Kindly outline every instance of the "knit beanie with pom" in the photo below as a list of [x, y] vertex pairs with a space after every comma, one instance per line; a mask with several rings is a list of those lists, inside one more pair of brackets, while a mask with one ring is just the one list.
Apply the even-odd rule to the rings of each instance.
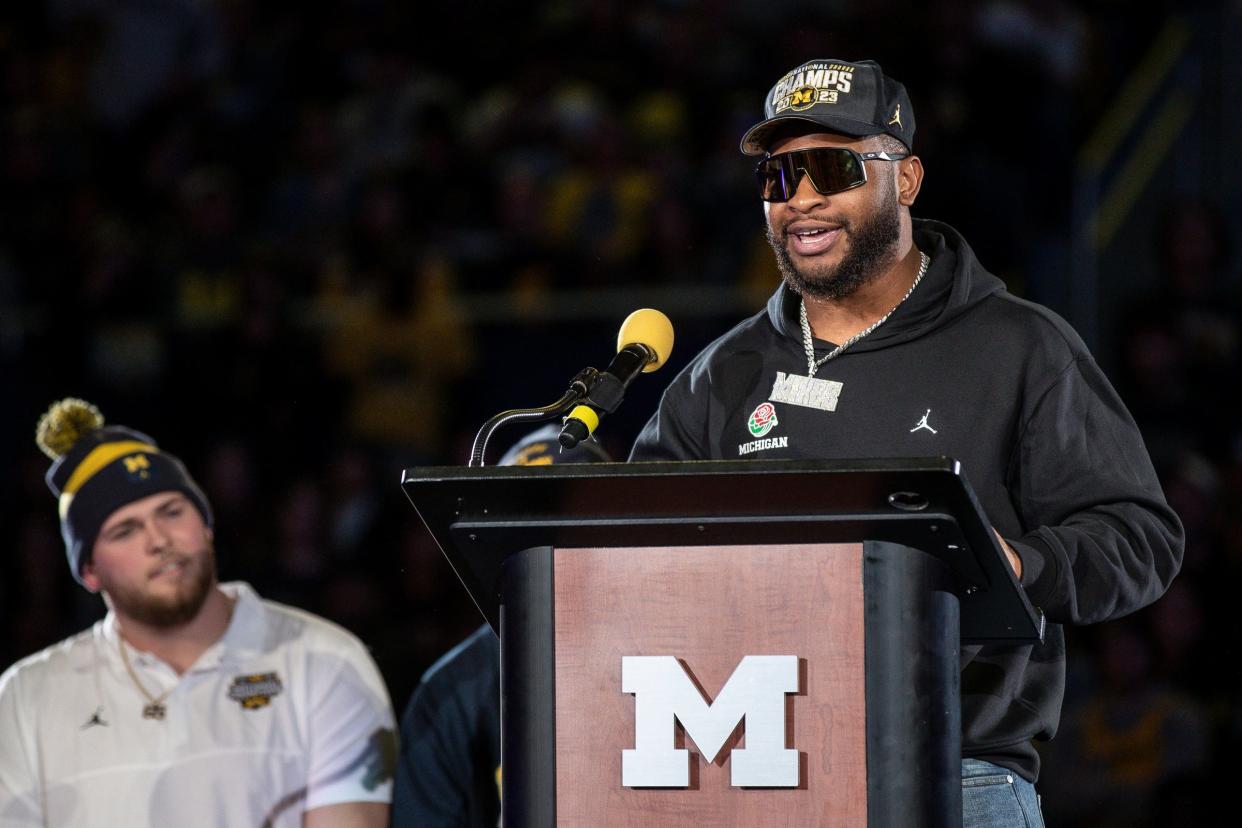
[[81, 399], [67, 398], [52, 405], [38, 422], [36, 438], [39, 447], [54, 461], [45, 476], [48, 487], [58, 499], [61, 529], [72, 574], [80, 583], [82, 566], [89, 561], [98, 532], [109, 516], [117, 509], [139, 499], [166, 491], [182, 492], [199, 511], [208, 527], [214, 523], [211, 508], [204, 494], [177, 458], [161, 451], [148, 435], [120, 426], [105, 426], [103, 416], [95, 406]]

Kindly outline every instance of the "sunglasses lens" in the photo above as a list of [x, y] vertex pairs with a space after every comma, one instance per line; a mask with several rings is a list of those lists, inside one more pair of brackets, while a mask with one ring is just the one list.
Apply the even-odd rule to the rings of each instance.
[[779, 202], [786, 201], [793, 193], [796, 188], [792, 170], [787, 174], [784, 165], [774, 158], [769, 158], [760, 163], [756, 172], [762, 199], [771, 202]]
[[819, 148], [780, 154], [767, 158], [760, 162], [756, 170], [761, 196], [767, 202], [785, 202], [794, 195], [803, 171], [809, 176], [814, 187], [820, 194], [829, 195], [853, 188], [865, 183], [866, 177], [862, 162], [858, 155], [845, 148]]

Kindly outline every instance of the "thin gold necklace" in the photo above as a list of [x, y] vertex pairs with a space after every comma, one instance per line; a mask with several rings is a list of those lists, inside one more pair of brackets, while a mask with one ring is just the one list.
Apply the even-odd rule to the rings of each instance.
[[143, 708], [142, 714], [145, 719], [162, 720], [166, 717], [167, 709], [163, 702], [171, 694], [173, 687], [157, 697], [152, 696], [142, 684], [131, 664], [123, 638], [118, 635], [119, 648], [125, 668], [134, 684], [148, 702]]

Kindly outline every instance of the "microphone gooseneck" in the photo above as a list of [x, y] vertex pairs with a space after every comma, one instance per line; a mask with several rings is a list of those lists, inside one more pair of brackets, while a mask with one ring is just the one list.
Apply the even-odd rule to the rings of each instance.
[[579, 372], [561, 398], [548, 406], [508, 410], [495, 415], [485, 422], [476, 435], [471, 452], [469, 467], [483, 467], [488, 443], [493, 432], [500, 426], [518, 422], [543, 422], [567, 414], [559, 439], [560, 446], [572, 449], [595, 431], [604, 415], [615, 410], [621, 403], [626, 387], [638, 374], [655, 370], [665, 363], [671, 353], [674, 335], [671, 323], [662, 312], [652, 309], [640, 309], [630, 314], [620, 328], [617, 343], [617, 352], [604, 373], [588, 367]]
[[534, 423], [548, 421], [562, 415], [579, 400], [585, 396], [592, 381], [598, 373], [596, 369], [588, 367], [579, 373], [571, 382], [569, 389], [554, 403], [541, 407], [508, 410], [498, 413], [485, 422], [477, 433], [473, 444], [469, 463], [469, 467], [483, 467], [488, 442], [493, 432], [500, 426], [518, 422]]

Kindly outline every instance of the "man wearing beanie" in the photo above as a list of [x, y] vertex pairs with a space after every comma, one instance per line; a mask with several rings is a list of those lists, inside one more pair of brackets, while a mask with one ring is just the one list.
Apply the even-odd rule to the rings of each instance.
[[961, 646], [962, 797], [964, 826], [1042, 826], [1035, 786], [1041, 761], [1032, 741], [1052, 738], [1058, 726], [1067, 673], [1063, 626], [1121, 618], [1161, 597], [1181, 565], [1183, 526], [1166, 502], [1137, 426], [1077, 334], [1052, 311], [1010, 295], [952, 226], [911, 216], [925, 170], [914, 150], [915, 113], [905, 88], [873, 62], [818, 58], [796, 67], [777, 80], [764, 101], [763, 119], [743, 136], [741, 150], [756, 160], [755, 175], [767, 232], [783, 281], [762, 311], [718, 338], [674, 378], [632, 450], [631, 460], [910, 458], [940, 456], [957, 460], [993, 526], [1019, 585], [1049, 623], [1040, 644]]
[[53, 405], [38, 425], [37, 442], [53, 461], [46, 480], [56, 498], [71, 573], [87, 590], [103, 594], [108, 615], [88, 630], [17, 663], [0, 678], [0, 825], [379, 826], [387, 824], [395, 747], [393, 717], [385, 686], [369, 654], [354, 636], [324, 619], [259, 598], [247, 584], [217, 582], [210, 503], [180, 461], [144, 434], [121, 426], [105, 426], [101, 412], [83, 400], [67, 399]]

